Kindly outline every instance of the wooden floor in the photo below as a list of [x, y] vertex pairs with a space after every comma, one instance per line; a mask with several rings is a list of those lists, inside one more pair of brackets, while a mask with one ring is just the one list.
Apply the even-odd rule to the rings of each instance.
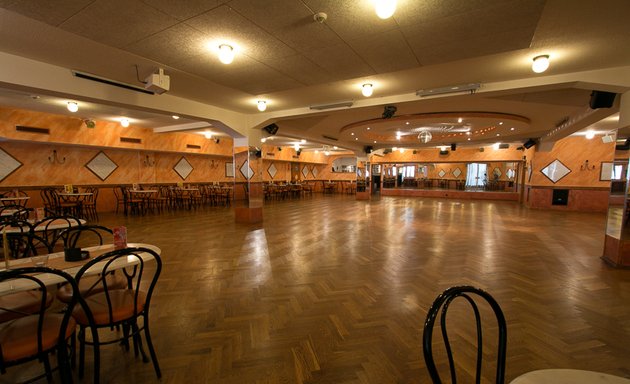
[[[507, 382], [526, 371], [548, 368], [569, 368], [597, 370], [630, 378], [630, 270], [612, 269], [601, 261], [606, 217], [601, 214], [530, 210], [512, 202], [385, 197], [373, 202], [356, 201], [352, 195], [315, 195], [311, 198], [266, 203], [263, 225], [241, 225], [234, 222], [233, 209], [223, 207], [140, 217], [101, 215], [101, 224], [128, 226], [129, 241], [152, 243], [161, 248], [164, 268], [151, 310], [154, 341], [163, 373], [162, 383], [429, 383], [421, 349], [422, 327], [428, 308], [436, 296], [449, 286], [467, 284], [486, 289], [500, 302], [508, 323]], [[102, 378], [107, 383], [157, 383], [153, 368], [113, 345], [103, 349]], [[471, 334], [466, 330], [452, 334], [458, 347], [466, 348]], [[466, 376], [473, 362], [465, 362], [459, 367]]]

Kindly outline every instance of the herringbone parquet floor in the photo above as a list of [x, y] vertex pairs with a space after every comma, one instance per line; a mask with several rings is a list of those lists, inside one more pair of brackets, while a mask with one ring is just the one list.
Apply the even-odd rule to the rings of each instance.
[[[502, 306], [508, 322], [507, 382], [526, 371], [548, 368], [590, 369], [630, 377], [630, 270], [612, 269], [601, 261], [605, 215], [531, 210], [510, 202], [461, 201], [419, 198], [385, 198], [371, 202], [357, 201], [351, 196], [316, 195], [311, 198], [266, 203], [262, 225], [236, 225], [232, 209], [211, 207], [198, 210], [137, 217], [102, 215], [102, 225], [127, 225], [130, 241], [151, 243], [161, 247], [164, 268], [152, 306], [152, 332], [163, 374], [162, 383], [429, 383], [421, 349], [422, 327], [427, 310], [437, 295], [449, 286], [467, 284], [487, 289]], [[103, 349], [102, 380], [108, 383], [157, 383], [151, 364], [144, 364], [114, 345]], [[452, 337], [456, 346], [467, 351], [473, 332], [462, 326]], [[464, 376], [473, 369], [474, 362], [462, 362], [459, 368]], [[490, 345], [485, 358], [492, 359], [494, 352]], [[463, 360], [473, 352], [462, 352], [457, 360]], [[490, 382], [492, 365], [485, 371]], [[472, 382], [466, 375], [459, 381]]]

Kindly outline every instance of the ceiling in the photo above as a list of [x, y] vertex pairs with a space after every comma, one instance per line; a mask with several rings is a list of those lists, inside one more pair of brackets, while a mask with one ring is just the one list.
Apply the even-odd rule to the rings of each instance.
[[[169, 94], [243, 114], [256, 114], [265, 124], [277, 123], [280, 136], [355, 149], [367, 146], [423, 146], [416, 138], [421, 129], [432, 132], [433, 140], [425, 145], [449, 144], [478, 145], [500, 141], [511, 143], [542, 136], [568, 117], [582, 112], [588, 105], [590, 90], [583, 83], [550, 81], [541, 87], [541, 77], [630, 65], [630, 26], [625, 18], [630, 12], [630, 2], [622, 0], [593, 1], [535, 0], [399, 0], [395, 16], [382, 21], [375, 14], [371, 0], [225, 0], [189, 0], [181, 3], [167, 0], [69, 0], [62, 3], [43, 0], [0, 0], [0, 51], [142, 87], [142, 79], [163, 67], [171, 82]], [[114, 107], [81, 101], [81, 113], [92, 118], [112, 119], [123, 114], [138, 125], [156, 128], [195, 123], [194, 119], [173, 121], [170, 113], [149, 113], [130, 106]], [[49, 102], [30, 98], [31, 94], [17, 94], [9, 88], [0, 92], [0, 103], [51, 112], [66, 113], [62, 98], [55, 100], [53, 95], [39, 95]], [[478, 93], [424, 98], [414, 96], [417, 90], [471, 83], [481, 83]], [[540, 54], [550, 54], [551, 66], [544, 76], [531, 71], [531, 58]], [[217, 48], [223, 42], [235, 47], [234, 63], [225, 66], [217, 59]], [[307, 110], [311, 106], [343, 101], [353, 101], [353, 107], [321, 111]], [[600, 122], [595, 128], [602, 133], [619, 128], [615, 119]], [[366, 83], [374, 84], [374, 93], [369, 99], [361, 96], [360, 85]], [[495, 90], [485, 85], [520, 80], [519, 85]], [[396, 105], [397, 111], [390, 120], [382, 117], [385, 105]], [[262, 114], [256, 111], [255, 101], [261, 99], [267, 100], [268, 110]], [[328, 17], [322, 24], [314, 20], [313, 14], [324, 11]]]

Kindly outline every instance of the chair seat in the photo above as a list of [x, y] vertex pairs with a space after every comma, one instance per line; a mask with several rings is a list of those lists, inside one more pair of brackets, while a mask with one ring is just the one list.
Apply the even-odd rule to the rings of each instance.
[[[110, 290], [109, 295], [112, 306], [112, 318], [110, 322], [106, 293], [102, 292], [89, 296], [85, 300], [91, 311], [94, 318], [95, 325], [102, 326], [120, 322], [134, 317], [134, 313], [139, 313], [143, 311], [146, 303], [146, 295], [143, 291], [138, 292], [137, 306], [134, 312], [134, 291], [126, 289]], [[78, 324], [86, 326], [89, 325], [88, 317], [81, 307], [74, 307], [73, 316]]]
[[[101, 279], [100, 275], [86, 277], [79, 282], [79, 290], [82, 297], [86, 297], [94, 294], [103, 292], [104, 288]], [[111, 290], [114, 289], [125, 289], [127, 286], [125, 279], [119, 274], [108, 274], [106, 278], [107, 280], [107, 288]], [[70, 302], [72, 295], [72, 287], [69, 285], [62, 285], [57, 292], [57, 298], [64, 303]]]
[[[23, 291], [8, 295], [0, 296], [0, 308], [10, 309], [13, 311], [8, 311], [0, 309], [0, 324], [8, 321], [26, 316], [25, 314], [33, 314], [38, 312], [40, 308], [42, 296], [40, 291]], [[46, 303], [46, 308], [51, 305], [53, 298], [53, 294], [47, 294]], [[25, 313], [23, 314], [11, 312], [14, 311]]]
[[[37, 355], [38, 353], [37, 331], [39, 315], [29, 315], [0, 325], [0, 344], [2, 347], [3, 361], [10, 362]], [[53, 349], [57, 346], [60, 329], [63, 318], [63, 314], [46, 314], [44, 318], [42, 332], [42, 350], [44, 351]], [[76, 326], [74, 319], [70, 318], [65, 333], [66, 339], [70, 337], [74, 331]]]

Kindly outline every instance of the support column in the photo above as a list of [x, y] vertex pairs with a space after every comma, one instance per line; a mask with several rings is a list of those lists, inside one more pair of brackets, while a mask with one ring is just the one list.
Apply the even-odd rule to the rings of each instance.
[[[263, 205], [262, 160], [261, 147], [260, 143], [261, 135], [260, 131], [255, 129], [249, 131], [250, 135], [246, 139], [235, 139], [234, 154], [235, 173], [235, 221], [238, 223], [259, 223], [263, 221], [262, 207]], [[239, 189], [239, 194], [236, 193]]]

